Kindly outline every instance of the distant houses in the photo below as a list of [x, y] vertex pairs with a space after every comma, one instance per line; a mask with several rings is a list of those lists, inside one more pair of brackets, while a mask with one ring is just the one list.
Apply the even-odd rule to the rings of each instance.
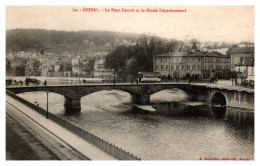
[[[44, 52], [43, 54], [39, 54], [37, 58], [27, 58], [26, 61], [25, 72], [25, 76], [33, 76], [56, 77], [101, 77], [105, 79], [111, 79], [112, 77], [113, 72], [110, 71], [104, 68], [104, 64], [105, 58], [104, 58], [107, 54], [106, 50], [101, 52], [96, 52], [92, 53], [92, 55], [96, 59], [93, 65], [94, 65], [92, 69], [90, 66], [90, 61], [89, 63], [90, 58], [86, 58], [85, 54], [76, 54], [74, 53], [64, 52], [60, 55], [56, 55], [52, 53], [48, 53]], [[12, 54], [9, 54], [10, 59], [14, 59], [13, 58]], [[87, 56], [91, 55], [88, 51]], [[36, 59], [38, 59], [37, 63], [36, 64]]]
[[[166, 77], [177, 78], [184, 78], [191, 77], [195, 79], [207, 80], [213, 77], [220, 79], [227, 79], [231, 77], [230, 72], [236, 72], [238, 77], [252, 79], [254, 78], [254, 43], [246, 42], [242, 42], [237, 44], [219, 43], [197, 43], [181, 43], [174, 52], [165, 52], [161, 54], [153, 56], [153, 72], [157, 72]], [[107, 43], [104, 50], [95, 52], [89, 51], [79, 53], [71, 52], [63, 52], [58, 54], [42, 51], [38, 53], [26, 51], [11, 52], [6, 55], [7, 74], [14, 75], [53, 77], [95, 77], [113, 81], [115, 74], [113, 70], [107, 69], [105, 67], [105, 58], [109, 51], [113, 48], [113, 44]], [[118, 45], [135, 45], [130, 41], [123, 41]], [[88, 40], [84, 41], [85, 45], [92, 44]]]

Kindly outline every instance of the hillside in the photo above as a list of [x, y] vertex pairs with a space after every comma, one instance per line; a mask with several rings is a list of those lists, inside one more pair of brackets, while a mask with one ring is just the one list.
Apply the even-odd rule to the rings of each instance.
[[107, 47], [116, 47], [120, 43], [127, 41], [128, 42], [136, 42], [136, 41], [140, 35], [139, 34], [127, 33], [116, 32], [106, 31], [61, 31], [38, 29], [15, 29], [6, 31], [6, 49], [7, 53], [14, 51], [33, 51], [38, 52], [43, 49], [47, 52], [60, 53], [65, 51], [74, 52], [96, 51], [100, 51], [108, 49]]

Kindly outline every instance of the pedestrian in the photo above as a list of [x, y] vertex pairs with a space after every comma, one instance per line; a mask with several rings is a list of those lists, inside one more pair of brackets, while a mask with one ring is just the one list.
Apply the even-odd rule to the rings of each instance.
[[84, 85], [86, 82], [84, 78], [83, 81]]
[[47, 86], [47, 81], [45, 79], [44, 84], [44, 86]]
[[191, 79], [191, 78], [188, 80], [189, 86], [192, 80]]

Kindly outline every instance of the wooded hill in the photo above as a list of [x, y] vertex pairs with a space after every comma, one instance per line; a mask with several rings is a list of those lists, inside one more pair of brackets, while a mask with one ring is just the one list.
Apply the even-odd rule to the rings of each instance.
[[6, 49], [7, 53], [14, 51], [14, 52], [19, 51], [31, 51], [38, 52], [41, 50], [45, 50], [46, 52], [59, 53], [66, 51], [73, 52], [98, 51], [106, 50], [108, 46], [109, 47], [115, 47], [123, 41], [132, 42], [136, 41], [140, 35], [132, 33], [126, 33], [107, 31], [58, 31], [54, 30], [34, 29], [15, 29], [6, 31]]

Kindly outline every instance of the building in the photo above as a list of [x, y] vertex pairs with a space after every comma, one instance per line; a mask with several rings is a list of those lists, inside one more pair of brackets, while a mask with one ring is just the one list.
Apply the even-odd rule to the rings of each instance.
[[231, 46], [225, 43], [214, 43], [210, 44], [206, 44], [202, 47], [201, 48], [202, 51], [205, 52], [215, 52], [225, 55], [227, 55], [229, 50]]
[[85, 69], [85, 67], [83, 63], [80, 58], [80, 56], [75, 56], [77, 57], [72, 58], [72, 74], [75, 76], [80, 76], [85, 75], [84, 67]]
[[37, 59], [33, 59], [31, 58], [27, 60], [27, 64], [25, 68], [25, 75], [28, 76], [39, 76], [41, 75], [41, 71], [40, 68], [41, 64], [39, 60]]
[[63, 52], [62, 55], [63, 60], [64, 59], [68, 59], [72, 58], [72, 57], [71, 53], [67, 52]]
[[113, 80], [114, 76], [114, 72], [111, 70], [106, 69], [104, 63], [105, 65], [105, 59], [103, 58], [97, 58], [95, 61], [94, 65], [93, 76], [93, 77], [98, 78], [100, 78], [108, 80]]
[[57, 63], [54, 67], [54, 71], [57, 72], [59, 71], [60, 67], [59, 63], [58, 65]]
[[166, 76], [170, 75], [171, 77], [176, 78], [174, 77], [182, 78], [189, 74], [191, 77], [198, 79], [209, 79], [210, 77], [227, 78], [230, 70], [230, 57], [227, 55], [223, 55], [219, 53], [215, 53], [201, 52], [196, 48], [192, 48], [184, 44], [183, 43], [177, 51], [154, 56], [153, 61], [153, 72], [159, 72], [161, 75]]
[[230, 52], [231, 60], [231, 69], [232, 71], [236, 71], [236, 66], [254, 66], [254, 47], [234, 47], [236, 48], [231, 48], [229, 52]]
[[239, 47], [237, 47], [230, 49], [231, 61], [231, 69], [232, 71], [236, 71], [239, 77], [237, 78], [254, 80], [254, 47], [252, 47], [252, 43], [239, 43]]
[[240, 47], [254, 47], [254, 43], [248, 42], [242, 42], [237, 45]]
[[41, 76], [47, 77], [48, 76], [48, 72], [53, 71], [54, 65], [53, 66], [52, 62], [53, 64], [52, 59], [46, 58], [42, 58], [40, 59], [41, 67]]

